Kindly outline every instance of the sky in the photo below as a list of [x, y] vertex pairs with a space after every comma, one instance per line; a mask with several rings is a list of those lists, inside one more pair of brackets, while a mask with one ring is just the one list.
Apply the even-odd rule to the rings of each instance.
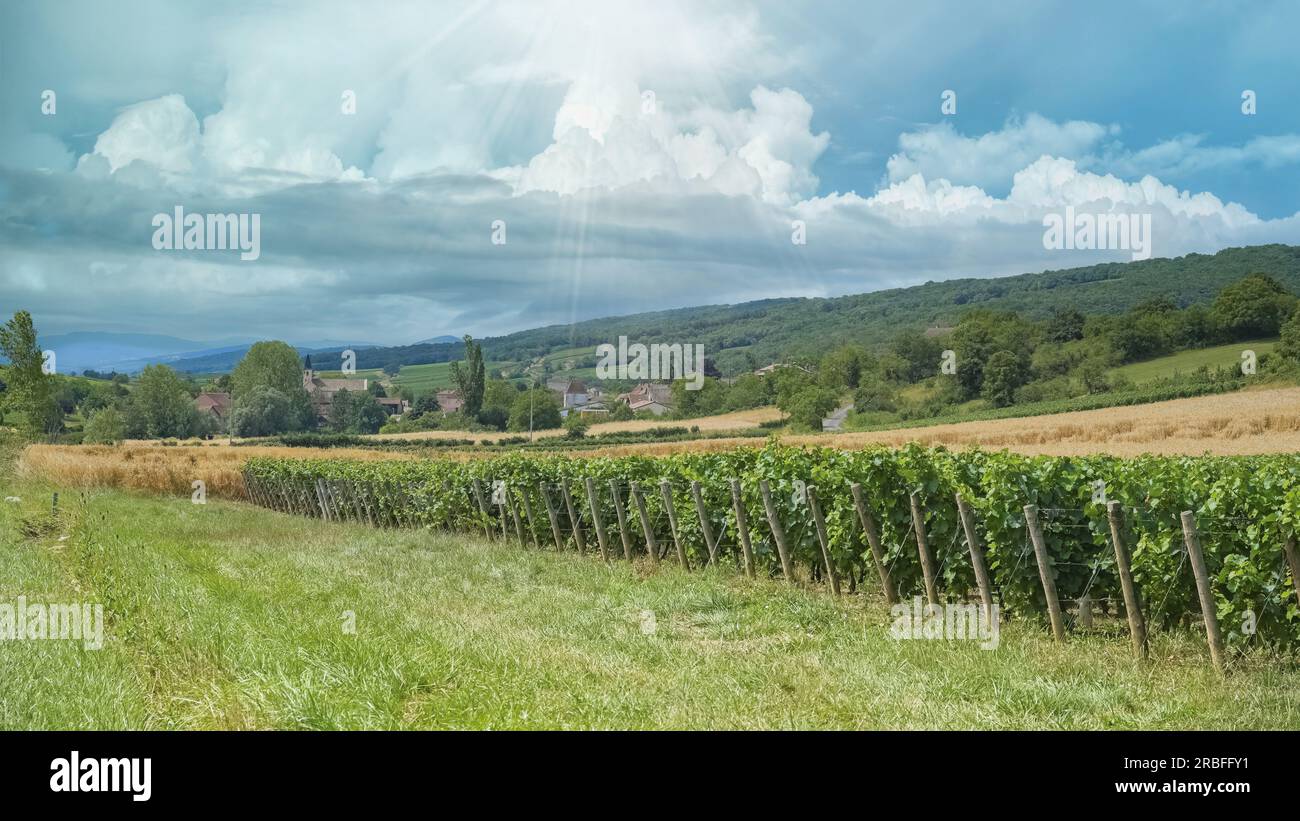
[[[0, 314], [29, 309], [43, 334], [89, 331], [164, 334], [199, 340], [251, 338], [365, 340], [398, 345], [442, 334], [489, 336], [526, 328], [667, 308], [793, 296], [832, 296], [964, 276], [993, 276], [1133, 259], [1142, 247], [1047, 247], [1045, 216], [1123, 214], [1150, 220], [1148, 253], [1160, 257], [1300, 239], [1300, 3], [1002, 1], [981, 9], [959, 2], [518, 2], [32, 3], [0, 1]], [[257, 259], [233, 249], [159, 247], [157, 218], [183, 213], [257, 216]]]

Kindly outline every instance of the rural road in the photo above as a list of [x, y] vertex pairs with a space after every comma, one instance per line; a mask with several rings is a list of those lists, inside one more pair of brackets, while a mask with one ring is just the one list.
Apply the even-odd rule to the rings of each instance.
[[822, 427], [823, 431], [839, 431], [844, 421], [848, 414], [854, 407], [852, 401], [846, 405], [836, 410], [828, 417], [822, 420]]

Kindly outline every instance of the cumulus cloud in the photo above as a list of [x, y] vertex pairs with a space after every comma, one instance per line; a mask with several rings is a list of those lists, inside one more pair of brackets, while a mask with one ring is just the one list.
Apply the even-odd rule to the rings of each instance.
[[122, 110], [108, 127], [96, 140], [93, 153], [107, 160], [110, 171], [115, 172], [137, 160], [142, 160], [161, 170], [178, 174], [190, 172], [193, 168], [199, 149], [200, 137], [198, 121], [180, 94], [170, 94], [162, 97], [137, 103]]
[[1098, 162], [1124, 177], [1146, 173], [1158, 176], [1177, 179], [1208, 171], [1224, 170], [1273, 169], [1300, 163], [1300, 135], [1284, 134], [1254, 137], [1239, 146], [1205, 144], [1205, 135], [1183, 135], [1134, 152], [1115, 151], [1104, 157]]
[[1012, 175], [1042, 155], [1074, 158], [1090, 154], [1107, 138], [1118, 134], [1118, 127], [1083, 121], [1055, 122], [1036, 113], [1022, 119], [1013, 117], [999, 130], [973, 136], [961, 135], [948, 120], [899, 135], [899, 152], [891, 156], [887, 164], [888, 177], [891, 182], [898, 182], [919, 174], [928, 179], [943, 178], [959, 184], [970, 184], [987, 188], [1005, 185]]
[[759, 85], [750, 95], [751, 108], [728, 111], [703, 106], [677, 113], [660, 110], [657, 98], [631, 87], [613, 91], [604, 85], [593, 88], [582, 86], [572, 88], [556, 116], [555, 142], [531, 160], [519, 178], [519, 191], [550, 191], [567, 194], [587, 188], [616, 188], [638, 182], [657, 179], [676, 181], [700, 180], [713, 190], [729, 194], [758, 196], [770, 203], [789, 204], [814, 193], [818, 181], [811, 167], [829, 144], [829, 133], [811, 133], [812, 108], [800, 94], [790, 89], [775, 91]]
[[[1265, 222], [1238, 203], [1226, 203], [1211, 193], [1181, 190], [1148, 174], [1136, 182], [1127, 182], [1111, 174], [1099, 174], [1079, 169], [1077, 162], [1066, 158], [1042, 156], [1014, 174], [1008, 195], [1000, 199], [978, 187], [955, 185], [947, 179], [928, 180], [920, 173], [889, 185], [866, 199], [855, 194], [814, 198], [799, 205], [797, 210], [804, 215], [824, 215], [837, 208], [869, 210], [900, 226], [974, 224], [989, 221], [1011, 224], [1039, 225], [1044, 214], [1058, 212], [1067, 207], [1086, 208], [1103, 212], [1144, 213], [1159, 211], [1168, 223], [1182, 223], [1185, 229], [1178, 234], [1184, 237], [1203, 231], [1203, 239], [1216, 241], [1238, 230], [1261, 225]], [[1189, 250], [1182, 245], [1164, 249], [1170, 254]]]
[[1152, 176], [1169, 179], [1182, 179], [1202, 172], [1228, 169], [1273, 168], [1300, 163], [1300, 135], [1287, 134], [1252, 137], [1241, 145], [1209, 145], [1204, 134], [1180, 135], [1137, 150], [1123, 144], [1119, 126], [1079, 120], [1058, 123], [1033, 112], [1024, 118], [1012, 117], [998, 130], [971, 136], [959, 133], [947, 120], [898, 135], [898, 151], [887, 161], [887, 182], [896, 184], [919, 174], [926, 179], [946, 179], [955, 184], [975, 185], [990, 190], [1002, 190], [1016, 174], [1042, 155], [1072, 160], [1082, 168], [1129, 177]]

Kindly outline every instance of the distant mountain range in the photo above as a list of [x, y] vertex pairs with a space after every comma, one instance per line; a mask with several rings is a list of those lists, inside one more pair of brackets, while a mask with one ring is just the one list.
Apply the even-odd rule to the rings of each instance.
[[[184, 372], [223, 372], [232, 369], [256, 340], [197, 341], [164, 335], [103, 332], [73, 332], [39, 337], [41, 349], [55, 351], [58, 372], [69, 373], [91, 370], [135, 373], [150, 364], [165, 364]], [[295, 344], [296, 349], [303, 355], [322, 351], [335, 352], [350, 348], [356, 350], [377, 347], [377, 343], [328, 340], [312, 340]]]

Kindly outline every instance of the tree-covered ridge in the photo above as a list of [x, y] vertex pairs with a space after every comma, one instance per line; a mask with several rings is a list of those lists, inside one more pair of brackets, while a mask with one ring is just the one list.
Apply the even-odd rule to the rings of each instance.
[[[685, 341], [701, 344], [723, 373], [731, 375], [789, 357], [821, 355], [827, 347], [845, 343], [870, 344], [888, 341], [901, 330], [952, 327], [967, 310], [977, 307], [1016, 312], [1030, 319], [1045, 319], [1058, 309], [1073, 309], [1088, 315], [1115, 315], [1151, 299], [1166, 298], [1178, 307], [1210, 303], [1222, 288], [1252, 273], [1266, 273], [1293, 292], [1300, 291], [1300, 247], [1275, 244], [1227, 249], [1212, 255], [1192, 254], [1181, 257], [1114, 263], [993, 278], [961, 278], [834, 298], [790, 298], [677, 309], [604, 318], [534, 329], [482, 340], [484, 357], [492, 361], [528, 362], [555, 351], [607, 343], [623, 334], [643, 343]], [[367, 349], [358, 352], [358, 368], [451, 361], [463, 358], [462, 342]], [[327, 370], [339, 367], [337, 354], [317, 354], [317, 367]]]

